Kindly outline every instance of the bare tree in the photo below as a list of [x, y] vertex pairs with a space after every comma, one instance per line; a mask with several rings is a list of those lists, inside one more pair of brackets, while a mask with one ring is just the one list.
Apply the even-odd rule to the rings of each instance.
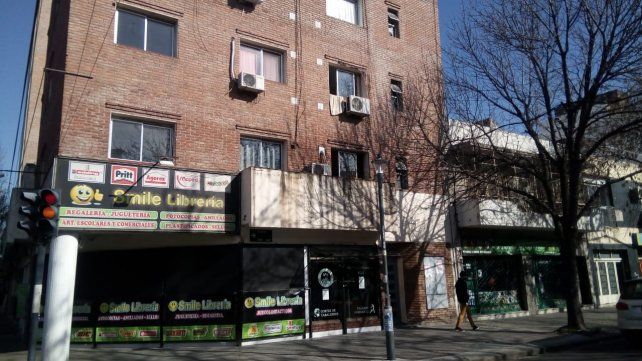
[[[446, 80], [450, 116], [462, 121], [439, 144], [426, 137], [448, 161], [447, 174], [453, 179], [465, 179], [459, 186], [470, 194], [493, 190], [505, 193], [529, 210], [543, 214], [550, 220], [558, 238], [563, 265], [569, 328], [582, 329], [586, 327], [581, 310], [577, 259], [576, 254], [581, 238], [580, 222], [590, 211], [598, 192], [583, 200], [583, 175], [591, 174], [608, 177], [602, 188], [641, 173], [639, 135], [642, 128], [640, 86], [635, 84], [642, 74], [642, 5], [640, 0], [488, 0], [465, 11], [455, 29], [454, 46], [447, 58], [451, 65]], [[505, 131], [519, 133], [519, 137], [507, 136]], [[468, 152], [452, 152], [465, 147]], [[466, 128], [460, 124], [477, 124]], [[479, 122], [490, 117], [493, 121]], [[511, 171], [498, 173], [498, 169]]]

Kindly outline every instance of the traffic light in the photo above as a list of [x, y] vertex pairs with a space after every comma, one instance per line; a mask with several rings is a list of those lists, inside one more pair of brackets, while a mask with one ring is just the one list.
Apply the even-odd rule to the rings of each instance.
[[52, 237], [56, 234], [59, 211], [60, 198], [57, 192], [51, 189], [43, 189], [37, 192], [33, 191], [22, 191], [20, 195], [22, 200], [26, 201], [26, 205], [22, 205], [19, 210], [21, 220], [17, 224], [18, 228], [22, 229], [37, 240], [46, 240]]

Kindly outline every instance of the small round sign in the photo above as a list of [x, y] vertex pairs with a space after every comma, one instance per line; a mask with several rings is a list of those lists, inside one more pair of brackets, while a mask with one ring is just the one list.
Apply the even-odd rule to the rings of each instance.
[[321, 286], [325, 288], [330, 287], [334, 282], [334, 277], [332, 271], [327, 268], [324, 268], [319, 271], [318, 276], [318, 281]]

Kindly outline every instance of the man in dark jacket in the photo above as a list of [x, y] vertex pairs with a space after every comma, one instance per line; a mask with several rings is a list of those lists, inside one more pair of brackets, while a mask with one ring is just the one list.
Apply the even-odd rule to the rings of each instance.
[[460, 305], [460, 310], [457, 321], [456, 325], [455, 330], [459, 332], [463, 331], [459, 324], [463, 321], [466, 315], [471, 325], [473, 330], [478, 330], [480, 327], [476, 326], [473, 320], [470, 309], [468, 305], [469, 297], [467, 285], [467, 276], [465, 271], [460, 271], [460, 277], [455, 285], [457, 298]]

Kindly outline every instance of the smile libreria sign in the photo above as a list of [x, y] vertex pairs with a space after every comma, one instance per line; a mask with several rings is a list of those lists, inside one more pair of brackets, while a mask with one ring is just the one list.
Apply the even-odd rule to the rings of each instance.
[[237, 215], [239, 206], [237, 185], [233, 176], [190, 171], [76, 160], [57, 158], [54, 188], [60, 190], [61, 203], [59, 229], [87, 231], [98, 230], [123, 231], [149, 231], [235, 233], [237, 229]]

